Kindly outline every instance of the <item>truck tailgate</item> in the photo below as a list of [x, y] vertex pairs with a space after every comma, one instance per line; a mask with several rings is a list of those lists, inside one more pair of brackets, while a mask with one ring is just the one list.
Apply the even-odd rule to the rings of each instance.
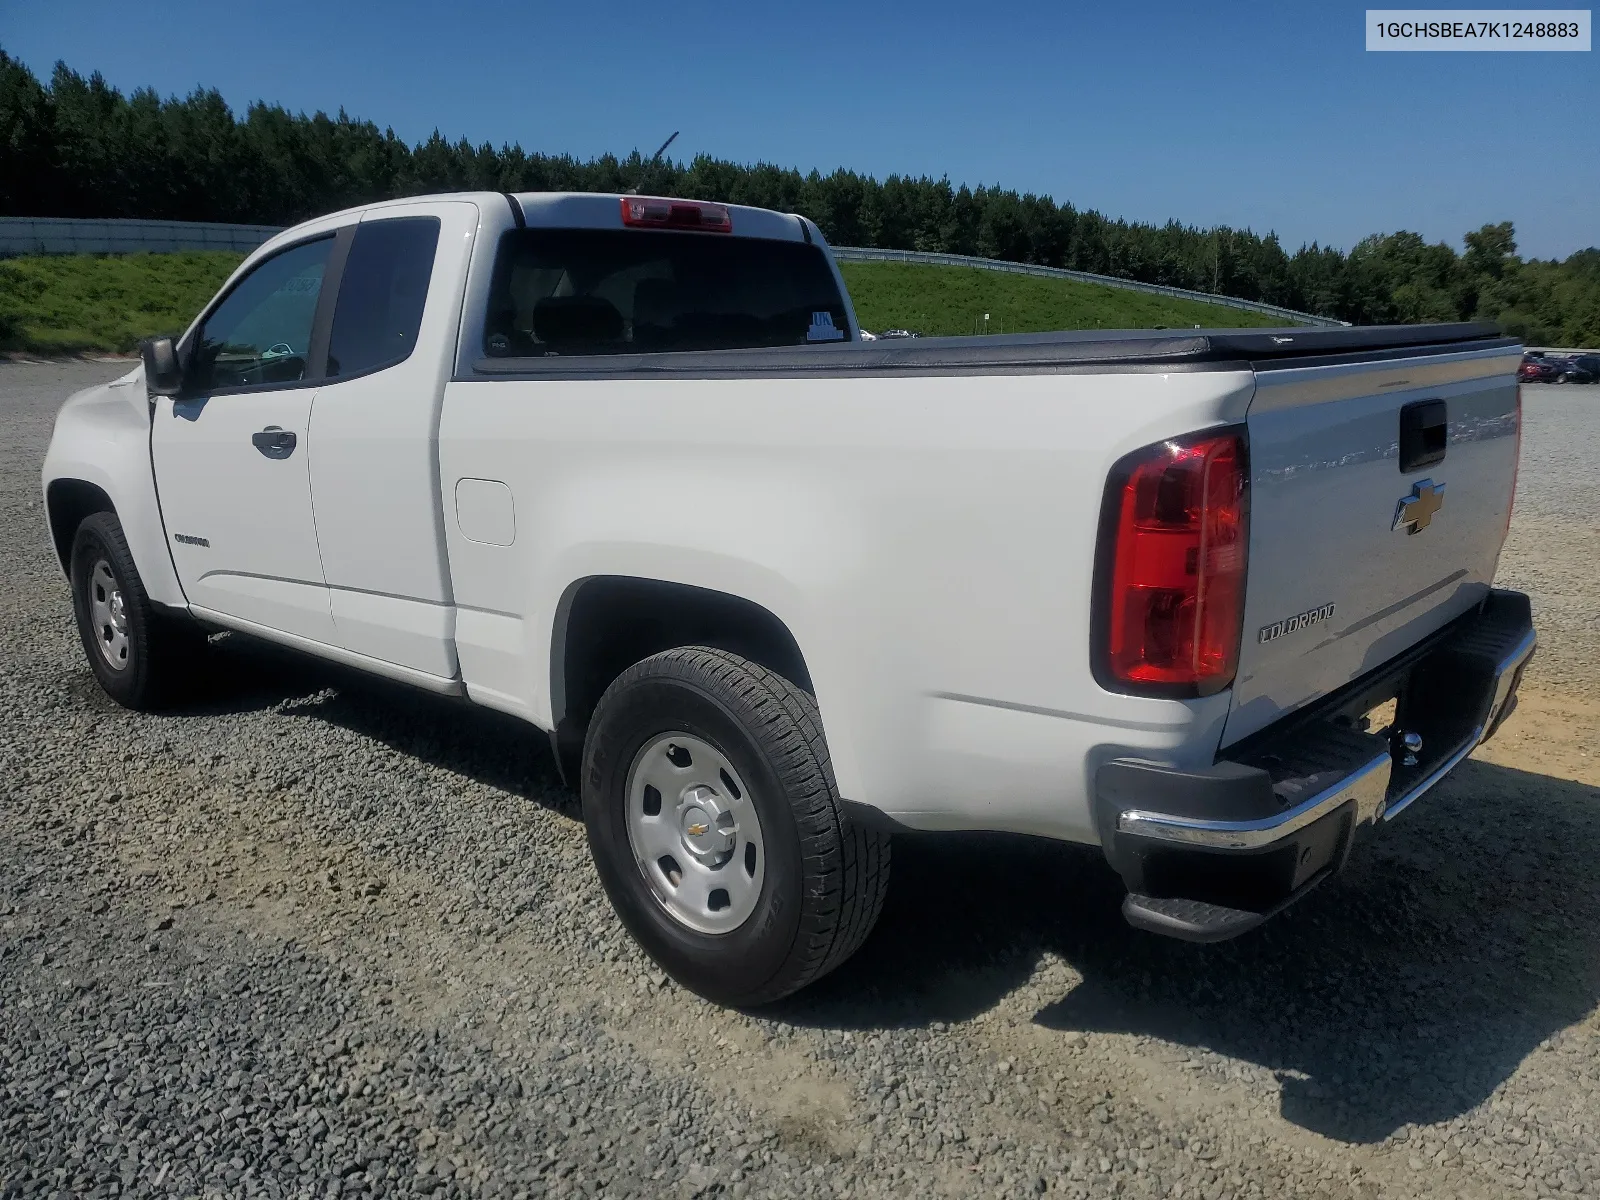
[[1380, 666], [1480, 602], [1488, 592], [1508, 520], [1515, 480], [1520, 412], [1515, 376], [1521, 347], [1500, 344], [1448, 345], [1315, 360], [1282, 359], [1256, 363], [1258, 387], [1247, 414], [1250, 462], [1250, 548], [1241, 651], [1223, 743], [1228, 745]]

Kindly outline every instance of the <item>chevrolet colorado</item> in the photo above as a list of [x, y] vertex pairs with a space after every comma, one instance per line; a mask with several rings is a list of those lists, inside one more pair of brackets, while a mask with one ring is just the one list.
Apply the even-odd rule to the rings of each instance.
[[1203, 942], [1250, 930], [1340, 868], [1354, 841], [1406, 809], [1499, 726], [1535, 643], [1527, 598], [1490, 587], [1513, 501], [1519, 442], [1518, 343], [1483, 325], [1175, 332], [1146, 330], [865, 342], [820, 230], [804, 217], [730, 205], [634, 196], [483, 193], [402, 200], [336, 213], [283, 232], [248, 258], [182, 337], [146, 341], [139, 368], [65, 402], [42, 471], [47, 516], [91, 669], [114, 700], [144, 709], [170, 701], [210, 631], [234, 630], [517, 716], [548, 736], [565, 776], [577, 785], [597, 871], [623, 923], [667, 972], [720, 1003], [759, 1004], [806, 986], [856, 950], [879, 915], [896, 829], [1012, 831], [1098, 845], [1127, 885], [1124, 916], [1138, 928]]

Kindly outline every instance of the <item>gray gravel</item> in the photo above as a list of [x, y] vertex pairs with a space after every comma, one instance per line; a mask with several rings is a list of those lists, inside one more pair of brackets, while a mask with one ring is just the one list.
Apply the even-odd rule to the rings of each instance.
[[1526, 385], [1523, 392], [1526, 409], [1522, 461], [1510, 537], [1501, 557], [1500, 581], [1532, 595], [1538, 625], [1556, 636], [1543, 636], [1535, 674], [1563, 691], [1600, 698], [1600, 633], [1600, 385]]
[[[72, 633], [67, 596], [43, 538], [36, 475], [56, 404], [69, 392], [122, 367], [0, 364], [0, 861], [0, 1195], [804, 1196], [1540, 1196], [1600, 1194], [1600, 825], [1594, 774], [1474, 760], [1321, 892], [1259, 934], [1213, 949], [1135, 935], [1117, 918], [1118, 884], [1092, 851], [1010, 838], [903, 839], [885, 917], [862, 955], [814, 989], [762, 1014], [720, 1012], [668, 984], [620, 933], [588, 864], [582, 832], [539, 738], [507, 721], [224, 638], [214, 678], [190, 711], [153, 719], [116, 710], [95, 690]], [[1599, 659], [1594, 638], [1594, 549], [1600, 393], [1548, 396], [1530, 388], [1523, 489], [1505, 573], [1536, 588], [1544, 635], [1541, 686], [1578, 678]]]

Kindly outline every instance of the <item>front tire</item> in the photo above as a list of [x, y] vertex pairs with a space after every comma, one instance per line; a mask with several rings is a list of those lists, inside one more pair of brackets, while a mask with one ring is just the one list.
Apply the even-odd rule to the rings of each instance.
[[160, 708], [174, 701], [204, 649], [205, 638], [198, 628], [163, 614], [151, 603], [137, 571], [117, 517], [108, 511], [91, 514], [80, 524], [74, 539], [70, 561], [75, 618], [89, 666], [103, 690], [117, 703], [143, 712]]
[[852, 820], [840, 802], [814, 698], [784, 678], [732, 652], [688, 646], [656, 655], [629, 668], [604, 692], [586, 737], [582, 785], [584, 820], [599, 876], [621, 920], [644, 950], [683, 986], [718, 1004], [757, 1006], [793, 993], [835, 968], [859, 948], [880, 914], [889, 874], [889, 838]]

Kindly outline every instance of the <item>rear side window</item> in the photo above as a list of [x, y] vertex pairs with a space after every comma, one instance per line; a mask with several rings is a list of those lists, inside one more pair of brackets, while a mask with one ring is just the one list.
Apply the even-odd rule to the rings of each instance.
[[684, 351], [803, 345], [846, 340], [849, 328], [843, 300], [821, 248], [803, 243], [662, 230], [526, 229], [506, 233], [499, 248], [485, 323], [485, 353], [497, 357]]
[[431, 276], [441, 222], [432, 216], [364, 221], [358, 225], [340, 281], [330, 341], [326, 375], [330, 377], [348, 377], [383, 369], [406, 360], [415, 347]]

